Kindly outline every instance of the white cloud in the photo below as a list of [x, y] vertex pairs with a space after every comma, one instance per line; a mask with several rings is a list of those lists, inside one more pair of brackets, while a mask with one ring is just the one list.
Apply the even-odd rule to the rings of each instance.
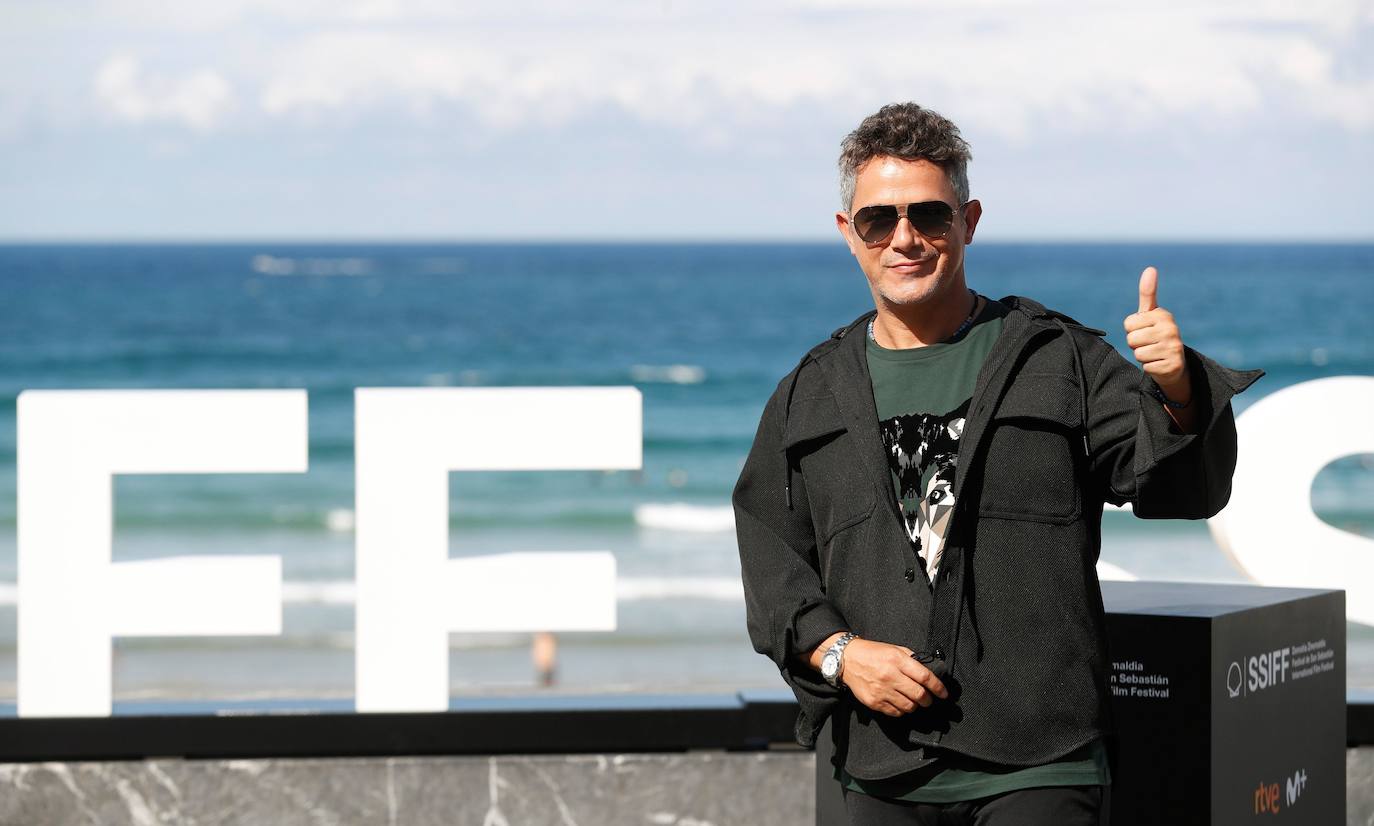
[[[1368, 236], [1367, 173], [1374, 129], [1374, 5], [1368, 0], [1155, 0], [974, 0], [938, 7], [901, 0], [684, 0], [464, 3], [438, 0], [230, 0], [209, 4], [141, 0], [7, 5], [0, 0], [0, 182], [8, 182], [9, 231], [122, 227], [155, 234], [176, 226], [189, 233], [397, 233], [412, 236], [491, 231], [492, 204], [521, 208], [533, 190], [568, 203], [566, 232], [595, 235], [602, 212], [625, 233], [795, 233], [835, 199], [828, 175], [840, 136], [885, 101], [914, 100], [951, 116], [974, 143], [978, 185], [990, 203], [988, 233], [1092, 232], [1145, 237], [1200, 232], [1197, 221], [1168, 219], [1184, 196], [1205, 193], [1220, 216], [1205, 232], [1258, 235], [1291, 228], [1291, 216], [1271, 207], [1272, 167], [1284, 163], [1293, 197], [1339, 205], [1312, 217], [1316, 234]], [[207, 207], [193, 215], [157, 213], [163, 194], [196, 190]], [[667, 185], [687, 192], [677, 215], [648, 205], [646, 191]], [[1043, 205], [1104, 203], [1128, 200], [1116, 213], [1083, 207], [1073, 222]], [[739, 205], [763, 197], [784, 205], [761, 220]], [[197, 135], [232, 129], [234, 140], [202, 140]], [[74, 202], [103, 205], [76, 216]]]
[[[169, 6], [152, 0], [126, 0], [92, 7], [89, 19], [42, 17], [36, 28], [72, 33], [58, 51], [69, 65], [82, 65], [76, 50], [107, 49], [97, 57], [96, 94], [103, 109], [130, 123], [170, 121], [203, 131], [227, 122], [229, 115], [270, 118], [325, 113], [354, 117], [381, 110], [424, 118], [440, 106], [459, 105], [494, 129], [548, 127], [613, 104], [650, 123], [717, 135], [724, 141], [763, 126], [780, 110], [804, 104], [845, 121], [883, 100], [914, 98], [984, 132], [1020, 140], [1055, 131], [1108, 134], [1178, 126], [1180, 117], [1201, 125], [1233, 123], [1246, 118], [1304, 120], [1358, 133], [1374, 132], [1374, 65], [1367, 58], [1374, 8], [1361, 0], [1214, 0], [1210, 2], [1105, 3], [974, 0], [934, 12], [898, 0], [816, 0], [790, 4], [668, 0], [628, 5], [595, 0], [571, 6], [522, 0], [479, 6], [424, 0], [309, 0], [288, 4], [257, 0]], [[170, 77], [151, 76], [133, 56], [107, 51], [115, 32], [154, 66], [218, 65]], [[43, 71], [11, 75], [10, 95], [42, 100]], [[236, 89], [257, 103], [233, 110]]]
[[106, 60], [97, 71], [94, 82], [95, 95], [102, 107], [121, 120], [136, 124], [159, 121], [171, 121], [198, 131], [206, 131], [216, 126], [233, 107], [234, 97], [230, 84], [216, 71], [201, 69], [177, 80], [144, 76], [137, 58], [126, 55], [118, 55]]
[[[729, 18], [708, 16], [637, 18], [617, 27], [602, 19], [552, 26], [527, 23], [365, 28], [332, 26], [304, 34], [281, 47], [261, 83], [260, 106], [271, 116], [325, 110], [351, 112], [398, 105], [420, 113], [447, 102], [465, 105], [492, 127], [558, 124], [600, 105], [616, 104], [649, 122], [716, 130], [765, 122], [769, 112], [804, 102], [842, 113], [881, 99], [911, 99], [942, 104], [955, 119], [1015, 139], [1035, 131], [1110, 132], [1160, 127], [1179, 117], [1215, 122], [1284, 111], [1358, 131], [1374, 130], [1374, 96], [1367, 95], [1372, 79], [1335, 71], [1340, 59], [1360, 48], [1358, 5], [1332, 2], [1299, 13], [1280, 6], [1263, 6], [1247, 18], [1236, 3], [1100, 7], [987, 3], [943, 10], [938, 18], [901, 9], [853, 9], [811, 17], [770, 8], [743, 8]], [[382, 7], [393, 19], [403, 13], [394, 1]]]

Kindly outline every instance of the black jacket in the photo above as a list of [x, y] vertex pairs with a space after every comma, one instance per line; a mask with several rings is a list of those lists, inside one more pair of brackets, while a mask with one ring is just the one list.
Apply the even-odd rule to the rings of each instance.
[[[1000, 298], [1011, 311], [978, 376], [958, 450], [954, 512], [936, 583], [929, 582], [906, 536], [881, 439], [865, 352], [867, 312], [811, 349], [769, 397], [733, 495], [750, 639], [755, 649], [771, 658], [800, 703], [795, 739], [809, 748], [828, 715], [834, 713], [835, 758], [856, 778], [883, 778], [924, 765], [939, 748], [1010, 765], [1043, 764], [1111, 730], [1105, 616], [1096, 572], [1103, 502], [1131, 503], [1137, 518], [1199, 518], [1215, 515], [1229, 499], [1237, 443], [1230, 399], [1264, 374], [1263, 370], [1236, 371], [1186, 347], [1200, 432], [1179, 434], [1160, 403], [1145, 392], [1155, 383], [1091, 329], [1022, 296]], [[897, 718], [871, 711], [799, 660], [839, 629], [929, 653], [952, 696]]]

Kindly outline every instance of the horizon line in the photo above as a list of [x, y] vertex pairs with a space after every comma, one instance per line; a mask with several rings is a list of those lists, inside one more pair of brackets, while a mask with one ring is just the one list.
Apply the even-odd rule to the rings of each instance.
[[[531, 240], [498, 237], [358, 237], [302, 235], [298, 236], [144, 237], [57, 236], [53, 237], [0, 237], [0, 247], [39, 246], [191, 246], [304, 245], [333, 246], [509, 245], [526, 246], [578, 245], [758, 245], [799, 244], [844, 247], [834, 238], [771, 236], [747, 237], [574, 237]], [[1077, 237], [1028, 237], [1000, 238], [981, 242], [982, 246], [1067, 244], [1076, 245], [1130, 245], [1153, 244], [1188, 245], [1313, 246], [1328, 245], [1374, 245], [1374, 236], [1288, 239], [1280, 241], [1257, 237]]]

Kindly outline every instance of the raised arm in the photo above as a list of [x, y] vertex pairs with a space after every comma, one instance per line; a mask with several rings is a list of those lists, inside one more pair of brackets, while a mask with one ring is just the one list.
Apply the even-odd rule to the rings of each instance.
[[[1265, 374], [1263, 370], [1233, 370], [1183, 344], [1171, 315], [1155, 305], [1153, 268], [1148, 268], [1141, 281], [1141, 311], [1127, 318], [1128, 342], [1146, 370], [1137, 369], [1112, 347], [1098, 338], [1095, 370], [1090, 357], [1089, 422], [1093, 477], [1104, 499], [1115, 504], [1132, 503], [1135, 516], [1143, 518], [1207, 518], [1220, 511], [1229, 499], [1236, 458], [1236, 435], [1230, 399]], [[1188, 413], [1180, 418], [1150, 392], [1158, 387], [1171, 400], [1188, 402]]]

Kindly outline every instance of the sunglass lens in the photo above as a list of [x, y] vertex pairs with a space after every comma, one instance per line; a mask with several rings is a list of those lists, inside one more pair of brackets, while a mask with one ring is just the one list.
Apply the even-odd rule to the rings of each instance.
[[861, 239], [869, 243], [873, 243], [882, 239], [892, 232], [896, 225], [898, 218], [898, 213], [896, 207], [892, 205], [876, 205], [862, 208], [853, 215], [854, 229]]
[[908, 206], [907, 216], [913, 227], [923, 234], [929, 237], [941, 237], [947, 233], [953, 221], [953, 211], [949, 205], [941, 201], [922, 202]]

